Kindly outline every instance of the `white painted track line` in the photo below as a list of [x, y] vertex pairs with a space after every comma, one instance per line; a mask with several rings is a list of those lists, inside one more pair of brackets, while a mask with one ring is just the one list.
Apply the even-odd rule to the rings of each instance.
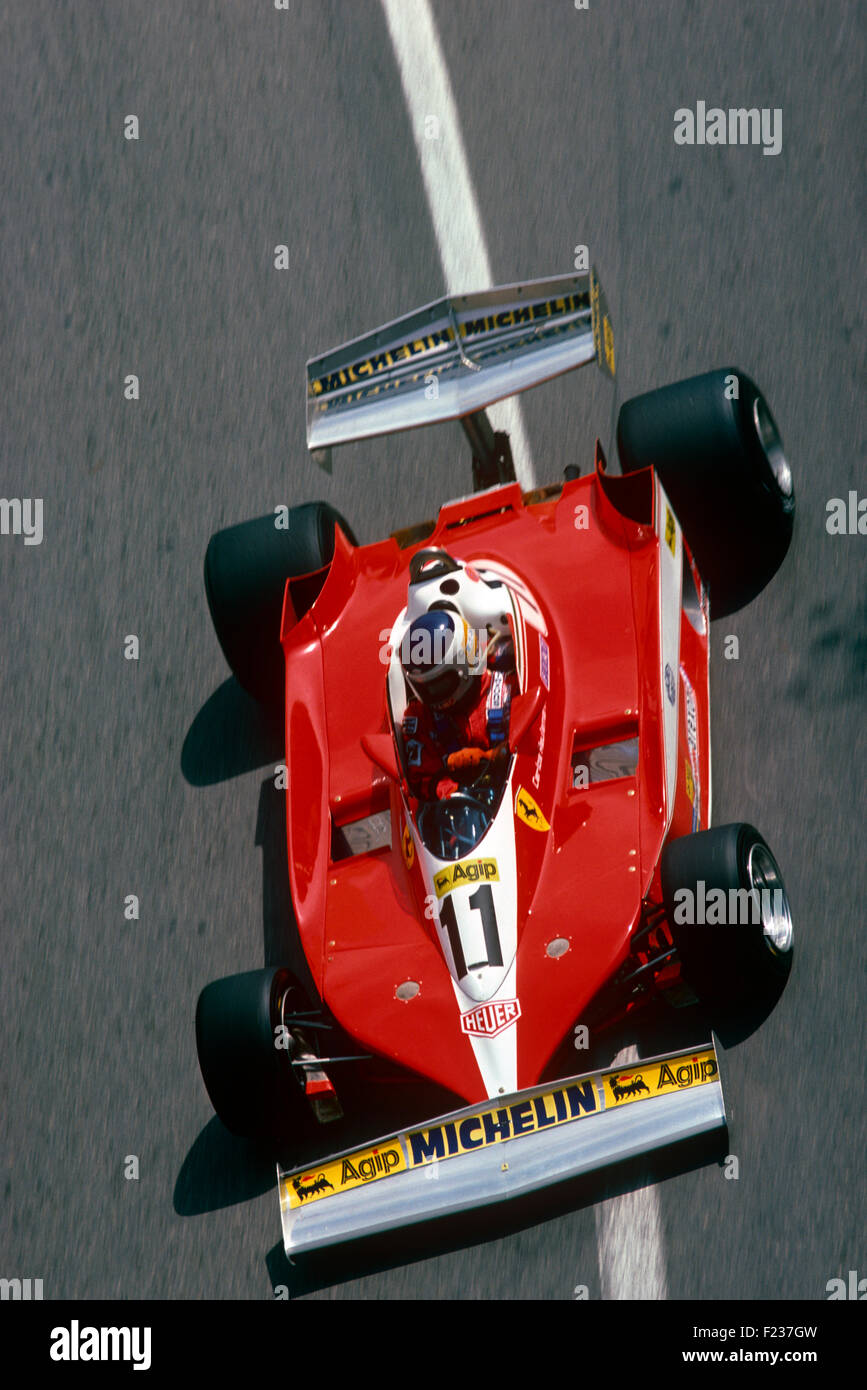
[[[478, 206], [467, 163], [459, 119], [429, 0], [381, 0], [399, 70], [448, 293], [466, 293], [490, 288], [494, 283]], [[536, 485], [532, 457], [518, 400], [514, 397], [488, 409], [493, 427], [509, 432], [517, 478], [526, 491]], [[438, 138], [426, 138], [426, 120], [433, 116], [439, 123]]]
[[[656, 1186], [648, 1186], [601, 1202], [595, 1207], [598, 1257], [602, 1298], [608, 1300], [665, 1300], [668, 1296], [664, 1245], [658, 1195]], [[618, 1051], [612, 1062], [612, 1067], [635, 1065], [638, 1060], [638, 1049], [633, 1045]]]

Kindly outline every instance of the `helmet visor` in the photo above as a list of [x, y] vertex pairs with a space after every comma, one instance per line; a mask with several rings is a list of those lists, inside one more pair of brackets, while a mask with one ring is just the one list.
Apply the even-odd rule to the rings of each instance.
[[459, 666], [445, 666], [434, 672], [428, 672], [423, 675], [415, 674], [412, 678], [424, 700], [435, 707], [448, 703], [458, 696], [464, 687], [466, 673]]

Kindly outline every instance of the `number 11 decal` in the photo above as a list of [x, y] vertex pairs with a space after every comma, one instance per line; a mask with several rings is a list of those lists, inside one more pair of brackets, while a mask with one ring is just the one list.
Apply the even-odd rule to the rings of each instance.
[[481, 912], [486, 958], [467, 965], [460, 938], [453, 899], [451, 895], [447, 897], [440, 910], [440, 918], [447, 931], [458, 979], [462, 978], [470, 971], [488, 966], [500, 967], [503, 963], [492, 890], [488, 883], [477, 888], [468, 900], [470, 908]]

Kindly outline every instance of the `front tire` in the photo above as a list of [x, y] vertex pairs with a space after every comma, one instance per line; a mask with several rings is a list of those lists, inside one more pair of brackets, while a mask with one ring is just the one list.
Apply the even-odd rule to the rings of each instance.
[[272, 967], [227, 977], [208, 984], [200, 993], [196, 1013], [196, 1034], [198, 1058], [205, 1086], [217, 1116], [233, 1134], [245, 1137], [278, 1135], [287, 1119], [304, 1115], [304, 1094], [293, 1076], [288, 1050], [274, 1046], [281, 1019], [281, 1004], [288, 992], [301, 990], [291, 973], [283, 967]]
[[778, 429], [764, 397], [748, 375], [729, 367], [679, 382], [632, 399], [620, 409], [616, 440], [624, 474], [652, 465], [659, 474], [710, 594], [711, 618], [721, 618], [748, 604], [769, 582], [787, 553], [793, 530], [795, 502], [792, 478]]
[[752, 825], [734, 823], [673, 840], [664, 849], [661, 862], [663, 900], [686, 980], [720, 1024], [757, 1008], [768, 1012], [782, 991], [792, 966], [794, 944], [791, 911], [780, 868], [765, 840]]
[[[255, 698], [265, 703], [279, 699], [284, 677], [283, 653], [280, 642], [280, 623], [286, 580], [320, 572], [329, 566], [334, 553], [336, 525], [355, 544], [353, 533], [341, 515], [326, 502], [312, 502], [290, 509], [286, 528], [277, 528], [273, 514], [227, 528], [210, 537], [204, 564], [205, 589], [214, 627], [224, 655], [237, 681]], [[312, 586], [310, 603], [319, 588]]]

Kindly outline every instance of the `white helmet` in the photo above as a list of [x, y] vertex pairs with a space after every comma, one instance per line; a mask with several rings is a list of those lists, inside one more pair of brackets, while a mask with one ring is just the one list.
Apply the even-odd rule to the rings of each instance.
[[417, 697], [434, 710], [445, 710], [461, 700], [484, 669], [484, 651], [479, 651], [477, 636], [458, 611], [438, 608], [421, 615], [407, 629], [400, 645], [401, 666], [408, 684]]

